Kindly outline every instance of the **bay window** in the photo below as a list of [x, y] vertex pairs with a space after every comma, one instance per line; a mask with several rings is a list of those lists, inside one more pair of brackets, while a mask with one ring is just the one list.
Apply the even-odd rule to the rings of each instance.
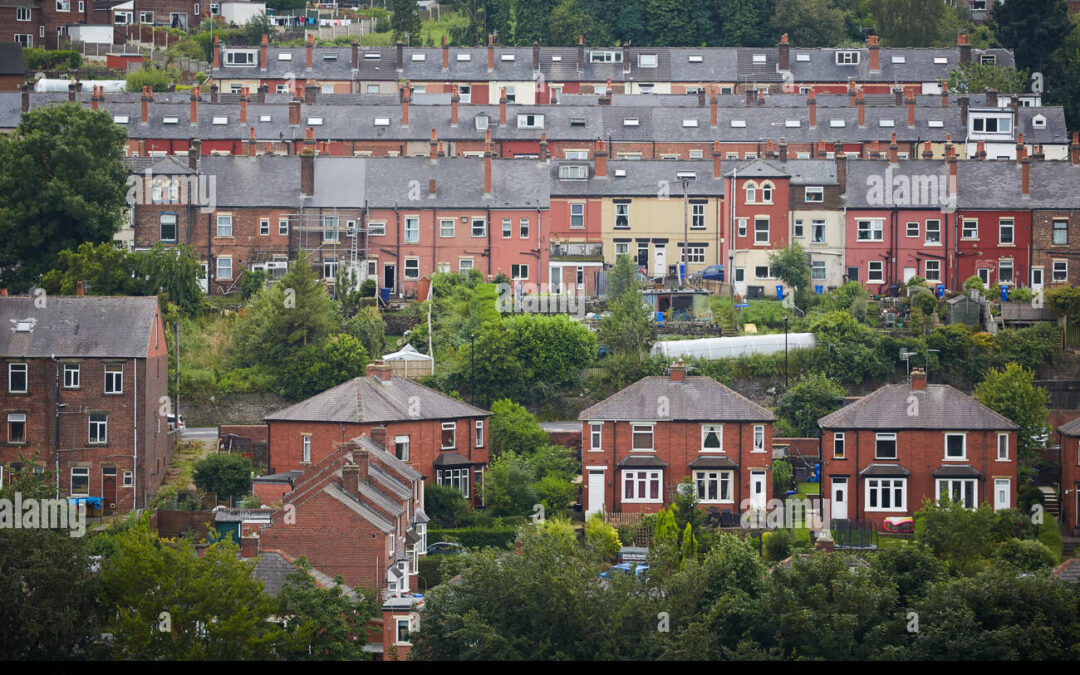
[[638, 471], [623, 471], [623, 503], [659, 503], [663, 501], [661, 493], [662, 470], [642, 470]]
[[906, 478], [866, 478], [867, 511], [906, 511]]

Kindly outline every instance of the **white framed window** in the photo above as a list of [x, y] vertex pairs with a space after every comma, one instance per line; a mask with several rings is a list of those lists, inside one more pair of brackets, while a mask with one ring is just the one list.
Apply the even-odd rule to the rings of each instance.
[[395, 445], [394, 452], [397, 459], [407, 462], [410, 456], [410, 437], [407, 435], [400, 435], [395, 437]]
[[1014, 234], [1014, 220], [1011, 218], [1003, 218], [999, 220], [999, 245], [1011, 245], [1015, 243]]
[[615, 202], [615, 218], [614, 227], [617, 229], [629, 229], [629, 203], [623, 202]]
[[811, 279], [816, 281], [825, 280], [826, 278], [826, 263], [822, 260], [812, 260], [810, 265], [811, 275]]
[[663, 503], [661, 488], [663, 470], [644, 470], [642, 471], [623, 471], [623, 503]]
[[56, 0], [56, 12], [70, 12], [70, 0]]
[[485, 443], [484, 438], [484, 420], [480, 419], [475, 421], [475, 448], [483, 448]]
[[89, 473], [90, 471], [88, 467], [72, 467], [70, 472], [71, 488], [70, 493], [73, 495], [89, 495]]
[[941, 281], [941, 273], [940, 269], [941, 265], [941, 261], [937, 260], [926, 260], [924, 264], [924, 277], [929, 281]]
[[1068, 262], [1063, 260], [1057, 260], [1052, 262], [1052, 274], [1051, 278], [1054, 283], [1063, 283], [1068, 281]]
[[844, 459], [846, 451], [845, 442], [845, 432], [835, 432], [833, 435], [833, 455], [835, 459]]
[[825, 221], [820, 219], [815, 219], [811, 221], [811, 243], [826, 243], [826, 238], [825, 229], [826, 225]]
[[998, 269], [998, 283], [1013, 283], [1013, 261], [1009, 259], [1005, 259], [1003, 260], [999, 260]]
[[441, 449], [456, 449], [456, 422], [443, 422], [441, 425]]
[[763, 266], [755, 266], [755, 279], [772, 279], [771, 271], [767, 265]]
[[704, 503], [733, 503], [732, 482], [732, 471], [694, 471], [693, 476], [696, 487], [698, 501]]
[[936, 500], [940, 502], [946, 499], [959, 502], [964, 508], [973, 509], [977, 507], [977, 479], [936, 479]]
[[279, 236], [288, 236], [289, 232], [289, 220], [286, 218], [282, 218], [278, 220], [278, 230]]
[[530, 222], [528, 218], [520, 218], [519, 221], [519, 237], [522, 239], [526, 239], [529, 237], [530, 229]]
[[650, 424], [636, 424], [632, 426], [632, 442], [631, 451], [646, 451], [650, 452], [654, 451], [654, 427]]
[[262, 236], [269, 236], [270, 232], [270, 218], [260, 218], [260, 225], [259, 234]]
[[459, 258], [459, 272], [466, 272], [471, 271], [474, 267], [474, 262], [472, 258]]
[[962, 224], [961, 239], [978, 239], [978, 220], [970, 219], [964, 219]]
[[64, 365], [64, 389], [78, 389], [80, 386], [80, 364], [72, 364], [68, 363]]
[[385, 236], [386, 231], [385, 226], [385, 222], [368, 222], [367, 229], [368, 236]]
[[906, 511], [906, 478], [867, 478], [865, 483], [867, 500], [865, 510], [870, 511]]
[[915, 238], [919, 237], [920, 231], [920, 223], [917, 221], [910, 221], [906, 223], [906, 237], [911, 238]]
[[502, 221], [502, 235], [503, 239], [512, 237], [512, 220], [509, 218], [504, 218]]
[[945, 433], [945, 460], [961, 460], [966, 459], [966, 434], [960, 433]]
[[398, 618], [396, 621], [395, 645], [412, 645], [409, 640], [410, 628], [410, 620], [407, 618]]
[[217, 214], [217, 237], [233, 237], [233, 220], [231, 212], [230, 214]]
[[123, 364], [105, 364], [104, 394], [123, 394]]
[[893, 432], [885, 432], [883, 433], [876, 433], [875, 440], [875, 459], [880, 459], [893, 460], [897, 459], [897, 434]]
[[21, 444], [26, 443], [27, 439], [26, 432], [26, 413], [8, 413], [7, 418], [7, 442], [13, 444]]
[[997, 461], [1009, 461], [1009, 433], [997, 433]]
[[323, 278], [331, 280], [335, 280], [338, 268], [338, 260], [336, 256], [327, 256], [323, 258]]
[[883, 283], [884, 279], [883, 274], [883, 261], [868, 261], [868, 267], [867, 282]]
[[706, 204], [701, 202], [690, 203], [691, 211], [690, 229], [705, 229], [706, 226], [705, 219]]
[[154, 24], [154, 13], [151, 11], [139, 11], [139, 22], [142, 24]]
[[765, 452], [765, 425], [754, 425], [753, 430], [753, 447], [752, 452]]
[[[15, 33], [13, 37], [14, 42], [25, 48], [29, 48], [33, 47], [33, 38], [32, 34], [23, 34]], [[44, 38], [44, 26], [40, 26], [40, 37]]]
[[602, 435], [603, 423], [590, 423], [590, 452], [597, 452], [602, 451]]
[[471, 237], [482, 237], [486, 236], [486, 221], [481, 218], [473, 218], [471, 224]]
[[440, 219], [439, 234], [441, 238], [452, 238], [455, 236], [456, 224], [456, 219]]
[[755, 229], [754, 241], [755, 245], [760, 244], [769, 244], [769, 219], [766, 217], [756, 217], [754, 221]]
[[860, 52], [856, 51], [837, 51], [835, 54], [835, 61], [836, 65], [858, 65], [860, 61]]
[[420, 226], [419, 217], [415, 216], [406, 216], [404, 220], [405, 221], [404, 232], [404, 243], [418, 243], [420, 240]]
[[747, 236], [748, 224], [748, 218], [737, 218], [737, 229], [739, 237], [743, 237]]
[[540, 114], [519, 114], [517, 118], [517, 125], [519, 129], [540, 129], [544, 128], [544, 115]]
[[860, 241], [883, 241], [883, 220], [879, 219], [857, 220], [857, 239]]
[[419, 262], [419, 258], [404, 258], [404, 264], [403, 277], [407, 280], [418, 280], [420, 277]]
[[616, 258], [622, 256], [629, 255], [629, 243], [621, 242], [615, 242], [615, 254]]
[[302, 463], [311, 463], [311, 434], [302, 434]]
[[795, 221], [794, 225], [793, 232], [794, 237], [799, 238], [804, 238], [804, 221], [800, 219]]
[[529, 280], [529, 264], [511, 264], [511, 280]]
[[570, 228], [584, 228], [584, 217], [585, 205], [581, 203], [570, 203]]
[[[323, 228], [323, 241], [326, 243], [335, 243], [339, 241], [339, 233], [338, 229], [339, 225], [339, 220], [338, 216], [323, 216], [323, 220], [322, 224]], [[409, 222], [407, 218], [405, 222]]]
[[804, 192], [805, 198], [805, 202], [810, 203], [819, 203], [823, 202], [824, 189], [820, 186], [807, 186]]
[[24, 363], [10, 363], [8, 367], [8, 389], [9, 393], [27, 393], [28, 389], [28, 364]]
[[233, 279], [232, 266], [232, 258], [227, 256], [222, 256], [217, 258], [217, 269], [216, 278], [224, 280]]
[[452, 487], [462, 492], [465, 497], [469, 497], [470, 484], [469, 481], [469, 469], [448, 469], [444, 470], [437, 470], [436, 475], [436, 484]]
[[124, 471], [122, 481], [123, 479], [122, 486], [125, 487], [134, 487], [134, 479], [132, 471]]
[[680, 241], [679, 245], [681, 262], [688, 263], [696, 263], [700, 264], [705, 262], [706, 256], [706, 247], [702, 246], [695, 246], [683, 247]]
[[723, 452], [723, 425], [701, 425], [702, 442], [701, 447], [701, 452]]
[[941, 224], [940, 220], [934, 219], [929, 219], [925, 221], [925, 244], [939, 244], [941, 241]]
[[106, 444], [108, 440], [107, 427], [107, 414], [91, 414], [89, 417], [89, 436], [88, 441], [90, 445], [99, 444]]
[[22, 22], [27, 22], [31, 20], [31, 7], [17, 7], [16, 10], [16, 20]]
[[747, 204], [751, 204], [756, 203], [757, 188], [756, 184], [752, 182], [748, 182], [745, 186], [745, 190], [746, 198], [745, 200]]

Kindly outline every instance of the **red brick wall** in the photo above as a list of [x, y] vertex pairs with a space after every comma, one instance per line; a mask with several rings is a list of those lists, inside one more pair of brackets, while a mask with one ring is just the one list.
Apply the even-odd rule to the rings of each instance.
[[[1068, 285], [1074, 286], [1080, 284], [1080, 261], [1076, 258], [1080, 250], [1080, 211], [1037, 211], [1032, 216], [1032, 266], [1044, 266], [1046, 287], [1061, 286], [1065, 284], [1052, 282], [1052, 267], [1055, 260], [1068, 262]], [[1067, 244], [1053, 244], [1053, 220], [1063, 218], [1068, 219]]]
[[1067, 528], [1074, 531], [1072, 535], [1076, 536], [1076, 531], [1080, 530], [1080, 446], [1080, 439], [1059, 434], [1061, 449], [1061, 490], [1060, 501], [1063, 517]]

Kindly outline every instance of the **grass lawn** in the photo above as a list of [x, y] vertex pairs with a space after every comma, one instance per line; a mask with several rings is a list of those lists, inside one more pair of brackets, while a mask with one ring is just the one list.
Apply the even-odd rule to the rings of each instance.
[[[414, 35], [409, 42], [414, 46], [441, 46], [443, 37], [447, 37], [450, 43], [454, 45], [451, 35], [451, 30], [455, 28], [463, 29], [468, 26], [468, 21], [464, 14], [452, 12], [443, 12], [439, 21], [429, 19], [422, 21], [419, 39]], [[390, 46], [394, 45], [393, 31], [386, 32], [361, 35], [361, 44], [365, 46]]]
[[797, 489], [797, 494], [801, 497], [811, 495], [820, 495], [820, 484], [818, 483], [803, 482], [798, 484]]

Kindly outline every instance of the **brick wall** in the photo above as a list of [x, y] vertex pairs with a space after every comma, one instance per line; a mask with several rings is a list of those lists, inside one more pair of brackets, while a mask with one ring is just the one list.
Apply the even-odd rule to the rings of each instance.
[[[1055, 261], [1067, 263], [1067, 284], [1072, 286], [1080, 284], [1080, 244], [1080, 212], [1065, 210], [1059, 211], [1037, 211], [1032, 214], [1032, 267], [1042, 266], [1045, 271], [1046, 287], [1063, 286], [1066, 282], [1053, 282], [1053, 265]], [[1053, 238], [1053, 222], [1063, 219], [1067, 222], [1067, 237], [1065, 244], [1055, 244]]]

